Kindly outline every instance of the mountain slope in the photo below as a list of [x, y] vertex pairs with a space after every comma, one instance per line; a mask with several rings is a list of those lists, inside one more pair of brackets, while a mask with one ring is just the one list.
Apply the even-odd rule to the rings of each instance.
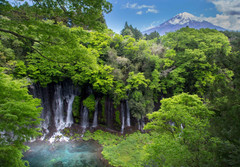
[[152, 28], [142, 32], [144, 33], [142, 34], [149, 34], [152, 32], [156, 31], [161, 35], [163, 35], [168, 32], [173, 32], [177, 30], [187, 26], [191, 28], [199, 29], [204, 28], [216, 29], [217, 30], [222, 31], [227, 30], [221, 27], [217, 26], [216, 26], [209, 22], [203, 20], [189, 13], [185, 12], [177, 15], [171, 19], [163, 23], [158, 26]]

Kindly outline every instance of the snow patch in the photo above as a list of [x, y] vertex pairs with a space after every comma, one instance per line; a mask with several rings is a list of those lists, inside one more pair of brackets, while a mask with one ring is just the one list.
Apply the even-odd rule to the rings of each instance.
[[202, 19], [191, 14], [186, 12], [182, 13], [181, 13], [177, 15], [170, 20], [168, 22], [173, 25], [178, 25], [176, 24], [183, 25], [192, 21], [196, 21], [200, 22], [204, 21]]

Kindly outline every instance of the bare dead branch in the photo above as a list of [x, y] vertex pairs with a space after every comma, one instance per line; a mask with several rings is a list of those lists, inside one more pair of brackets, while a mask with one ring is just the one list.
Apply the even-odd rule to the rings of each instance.
[[160, 76], [166, 77], [170, 72], [176, 68], [176, 66], [174, 66], [165, 70], [160, 73]]

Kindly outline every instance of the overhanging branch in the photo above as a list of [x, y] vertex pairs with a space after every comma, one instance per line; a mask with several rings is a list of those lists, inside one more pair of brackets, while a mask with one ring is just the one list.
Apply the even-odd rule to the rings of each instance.
[[[9, 30], [1, 29], [0, 27], [0, 31], [3, 32], [11, 34], [19, 38], [26, 39], [32, 42], [36, 42], [42, 45], [43, 45], [42, 42], [44, 41], [40, 41], [26, 36], [24, 36], [15, 32]], [[56, 43], [50, 42], [48, 41], [47, 43], [55, 44]]]
[[22, 38], [27, 39], [33, 42], [36, 42], [41, 43], [41, 41], [36, 40], [32, 38], [24, 36], [12, 31], [3, 29], [0, 28], [0, 31], [7, 33], [9, 33], [19, 38]]

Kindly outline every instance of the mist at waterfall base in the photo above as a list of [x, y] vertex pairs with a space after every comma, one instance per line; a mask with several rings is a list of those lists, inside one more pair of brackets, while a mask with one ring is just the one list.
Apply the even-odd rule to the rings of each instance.
[[100, 159], [98, 152], [100, 148], [100, 146], [93, 142], [88, 141], [90, 142], [83, 142], [79, 143], [73, 142], [60, 142], [52, 144], [51, 144], [44, 142], [37, 142], [31, 143], [29, 144], [30, 148], [24, 155], [23, 159], [29, 161], [30, 166], [33, 167], [104, 167], [104, 164]]

